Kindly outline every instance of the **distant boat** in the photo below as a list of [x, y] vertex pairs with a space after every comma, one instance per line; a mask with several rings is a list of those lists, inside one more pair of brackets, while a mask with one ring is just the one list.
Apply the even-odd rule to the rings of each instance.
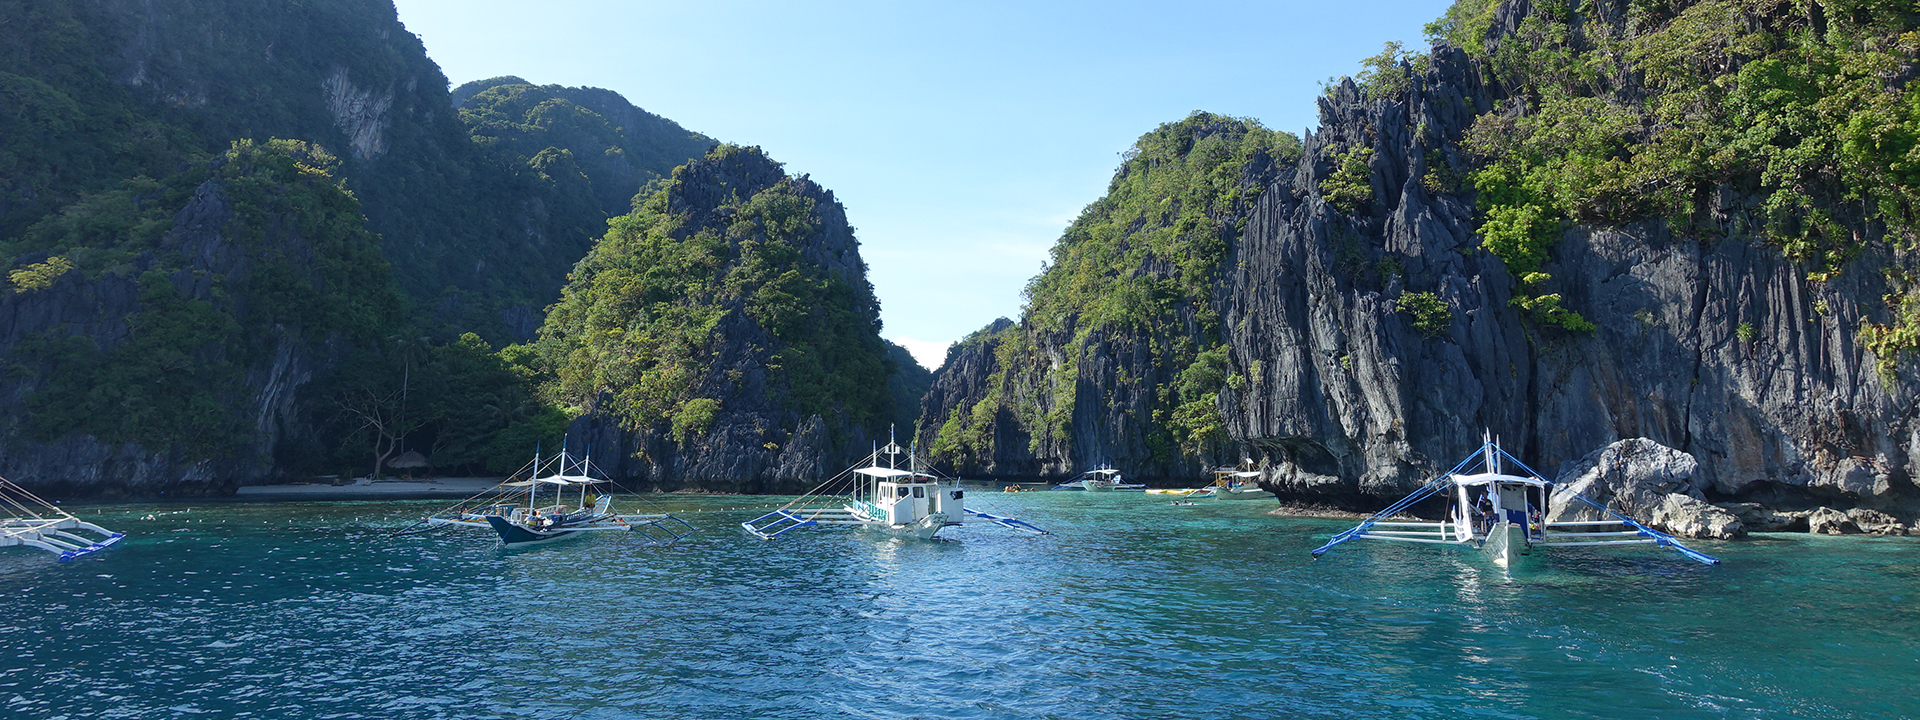
[[[1677, 540], [1576, 493], [1571, 497], [1603, 512], [1611, 520], [1546, 523], [1553, 484], [1487, 439], [1481, 448], [1452, 469], [1350, 529], [1337, 534], [1311, 554], [1317, 558], [1343, 542], [1357, 538], [1478, 548], [1503, 570], [1510, 570], [1543, 549], [1558, 547], [1647, 544], [1658, 545], [1705, 564], [1719, 564], [1717, 559], [1686, 547]], [[1390, 519], [1423, 500], [1437, 496], [1447, 498], [1448, 510], [1440, 521], [1395, 521]], [[1516, 466], [1518, 474], [1508, 474], [1503, 467], [1506, 460]]]
[[1262, 474], [1256, 467], [1252, 459], [1248, 458], [1235, 467], [1221, 467], [1216, 470], [1214, 484], [1202, 490], [1211, 491], [1206, 494], [1195, 494], [1194, 498], [1210, 497], [1225, 500], [1274, 500], [1275, 496], [1258, 485], [1258, 480]]
[[[61, 563], [108, 548], [124, 538], [124, 534], [111, 531], [94, 524], [83, 521], [4, 478], [0, 478], [0, 547], [31, 547], [55, 553]], [[89, 533], [100, 537], [87, 537], [73, 531]]]
[[1053, 490], [1126, 491], [1142, 492], [1146, 490], [1146, 484], [1126, 482], [1122, 472], [1112, 468], [1103, 462], [1099, 467], [1086, 471], [1074, 479], [1054, 486]]
[[[797, 528], [823, 526], [852, 526], [893, 536], [932, 539], [943, 529], [969, 523], [990, 523], [1027, 533], [1044, 535], [1051, 533], [1018, 519], [978, 511], [965, 507], [966, 491], [960, 487], [958, 480], [941, 477], [920, 461], [916, 455], [891, 441], [859, 463], [777, 510], [740, 525], [752, 535], [769, 540]], [[900, 455], [907, 455], [907, 468], [898, 467]]]
[[[694, 533], [693, 526], [670, 514], [619, 514], [613, 510], [611, 495], [588, 496], [590, 487], [612, 482], [595, 476], [590, 457], [573, 458], [564, 450], [559, 454], [543, 460], [537, 451], [534, 460], [524, 469], [527, 479], [513, 480], [520, 472], [492, 489], [425, 520], [425, 525], [488, 528], [494, 531], [506, 547], [542, 544], [584, 535], [591, 532], [634, 532], [646, 538], [647, 545], [670, 545]], [[543, 498], [543, 490], [551, 490], [551, 498]], [[570, 499], [571, 491], [577, 489], [578, 495]]]

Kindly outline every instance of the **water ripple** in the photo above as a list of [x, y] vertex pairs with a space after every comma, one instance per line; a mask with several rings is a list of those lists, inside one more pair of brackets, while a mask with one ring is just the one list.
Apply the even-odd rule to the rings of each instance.
[[1006, 513], [1028, 517], [1058, 534], [1036, 538], [978, 526], [950, 530], [948, 542], [901, 541], [846, 531], [797, 532], [771, 543], [737, 533], [736, 524], [778, 504], [776, 499], [692, 496], [654, 499], [703, 526], [692, 542], [668, 549], [645, 549], [625, 538], [597, 537], [528, 550], [503, 550], [478, 533], [390, 537], [389, 530], [437, 507], [435, 502], [101, 507], [86, 512], [131, 536], [115, 550], [58, 566], [35, 554], [0, 553], [0, 589], [17, 600], [0, 620], [0, 711], [13, 717], [570, 718], [746, 718], [797, 716], [860, 718], [1334, 718], [1735, 717], [1896, 718], [1920, 705], [1920, 617], [1906, 601], [1920, 542], [1781, 536], [1712, 548], [1729, 562], [1710, 569], [1643, 552], [1567, 553], [1521, 583], [1506, 580], [1470, 554], [1400, 546], [1346, 547], [1316, 563], [1305, 552], [1341, 523], [1264, 517], [1257, 502], [1174, 509], [1140, 496], [1079, 493], [981, 494]]

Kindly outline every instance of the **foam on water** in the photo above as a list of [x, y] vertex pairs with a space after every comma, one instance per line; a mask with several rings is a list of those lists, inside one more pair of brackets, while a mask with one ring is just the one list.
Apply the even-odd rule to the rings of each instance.
[[0, 714], [19, 717], [610, 718], [1155, 718], [1908, 717], [1920, 707], [1920, 540], [1779, 535], [1751, 542], [1702, 544], [1726, 563], [1712, 568], [1644, 548], [1568, 550], [1514, 582], [1468, 551], [1354, 541], [1315, 562], [1307, 553], [1346, 522], [1267, 517], [1265, 504], [1220, 502], [1173, 508], [1162, 498], [1126, 493], [996, 493], [976, 488], [969, 501], [1055, 531], [1039, 538], [984, 525], [946, 530], [946, 543], [897, 540], [846, 530], [798, 531], [766, 543], [737, 528], [785, 499], [715, 496], [653, 498], [703, 531], [676, 548], [648, 549], [627, 537], [599, 536], [523, 550], [502, 550], [483, 530], [390, 538], [389, 531], [442, 506], [443, 502], [84, 507], [82, 517], [130, 534], [118, 548], [66, 564], [29, 550], [0, 553]]

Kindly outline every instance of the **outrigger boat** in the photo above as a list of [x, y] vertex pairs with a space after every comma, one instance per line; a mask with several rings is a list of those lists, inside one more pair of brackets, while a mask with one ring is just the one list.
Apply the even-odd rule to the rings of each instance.
[[[1548, 522], [1548, 500], [1555, 495], [1553, 484], [1488, 439], [1478, 451], [1408, 496], [1369, 517], [1356, 526], [1333, 536], [1326, 544], [1311, 552], [1315, 559], [1342, 543], [1355, 538], [1473, 547], [1482, 550], [1504, 571], [1512, 568], [1541, 548], [1650, 544], [1664, 547], [1704, 564], [1719, 564], [1717, 559], [1684, 546], [1678, 540], [1563, 487], [1559, 493], [1563, 502], [1578, 501], [1599, 511], [1602, 521]], [[1437, 496], [1447, 497], [1448, 510], [1440, 521], [1391, 520], [1420, 501]], [[1502, 461], [1510, 461], [1522, 474], [1508, 474]]]
[[[492, 529], [508, 547], [529, 546], [605, 531], [640, 533], [648, 546], [668, 546], [694, 533], [693, 526], [670, 514], [618, 514], [612, 508], [612, 496], [603, 495], [590, 499], [588, 489], [611, 481], [596, 477], [589, 457], [573, 458], [563, 449], [562, 453], [543, 460], [537, 450], [534, 460], [524, 468], [528, 478], [514, 481], [521, 473], [516, 471], [506, 482], [425, 520], [428, 526], [454, 526]], [[569, 489], [578, 489], [577, 502], [569, 503], [567, 497]], [[551, 500], [542, 499], [542, 488], [552, 488]]]
[[[66, 562], [102, 550], [120, 541], [124, 535], [81, 520], [6, 479], [0, 477], [0, 547], [22, 546], [36, 548], [57, 554], [59, 562]], [[100, 536], [96, 538], [77, 534], [73, 530]]]
[[1058, 490], [1119, 491], [1146, 491], [1146, 485], [1141, 483], [1128, 483], [1120, 471], [1109, 466], [1104, 462], [1097, 468], [1088, 470], [1072, 480], [1056, 485], [1051, 489]]
[[[957, 479], [945, 478], [933, 472], [913, 452], [903, 450], [891, 440], [885, 447], [878, 448], [859, 465], [843, 472], [777, 510], [740, 524], [749, 533], [766, 541], [797, 528], [821, 526], [853, 526], [900, 537], [933, 539], [941, 529], [972, 523], [990, 523], [1026, 533], [1046, 535], [1051, 533], [1021, 520], [966, 508], [965, 493]], [[898, 468], [898, 455], [907, 455], [908, 467]], [[841, 501], [837, 508], [820, 502], [831, 499]]]
[[1214, 483], [1210, 487], [1211, 495], [1196, 495], [1192, 497], [1212, 497], [1224, 500], [1273, 500], [1276, 496], [1257, 485], [1262, 473], [1256, 467], [1252, 459], [1246, 458], [1238, 466], [1230, 468], [1223, 467], [1216, 470]]

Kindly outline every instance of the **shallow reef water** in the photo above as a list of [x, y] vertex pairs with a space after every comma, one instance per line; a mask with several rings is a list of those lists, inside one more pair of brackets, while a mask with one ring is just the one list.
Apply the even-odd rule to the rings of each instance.
[[1725, 562], [1710, 568], [1652, 548], [1567, 548], [1510, 578], [1470, 550], [1351, 541], [1316, 562], [1308, 553], [1348, 521], [1267, 516], [1268, 502], [1210, 502], [1182, 508], [1154, 495], [1070, 492], [1003, 494], [981, 486], [969, 496], [972, 506], [1024, 518], [1055, 533], [1034, 537], [991, 526], [950, 527], [937, 542], [893, 539], [850, 529], [805, 529], [763, 542], [737, 527], [789, 498], [677, 495], [620, 498], [628, 511], [670, 510], [701, 528], [681, 545], [651, 549], [620, 533], [508, 551], [481, 529], [395, 537], [391, 533], [446, 502], [227, 503], [78, 506], [76, 514], [130, 535], [119, 547], [65, 564], [25, 548], [0, 551], [0, 715], [22, 718], [915, 718], [1893, 718], [1920, 715], [1920, 539], [1766, 535], [1750, 541], [1696, 544]]

